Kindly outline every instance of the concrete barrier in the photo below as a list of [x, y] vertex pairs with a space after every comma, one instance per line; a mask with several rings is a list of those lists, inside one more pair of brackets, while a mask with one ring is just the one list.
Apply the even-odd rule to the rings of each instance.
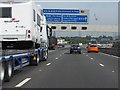
[[114, 55], [120, 57], [120, 48], [99, 48], [99, 51], [107, 54]]

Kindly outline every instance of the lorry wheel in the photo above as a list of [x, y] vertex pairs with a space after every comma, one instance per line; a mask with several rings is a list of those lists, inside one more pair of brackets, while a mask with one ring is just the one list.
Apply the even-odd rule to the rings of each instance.
[[81, 52], [78, 53], [81, 54]]
[[0, 79], [2, 83], [4, 81], [5, 71], [4, 63], [0, 63]]
[[37, 61], [36, 59], [36, 64], [37, 66], [40, 62], [39, 54], [35, 56], [38, 56], [36, 57]]
[[34, 55], [36, 56], [31, 56], [31, 60], [30, 65], [38, 65], [40, 61], [39, 55]]
[[48, 52], [45, 52], [44, 61], [47, 61], [48, 57]]
[[5, 82], [9, 82], [11, 80], [13, 71], [12, 62], [13, 61], [9, 61], [5, 62], [5, 75], [4, 80]]

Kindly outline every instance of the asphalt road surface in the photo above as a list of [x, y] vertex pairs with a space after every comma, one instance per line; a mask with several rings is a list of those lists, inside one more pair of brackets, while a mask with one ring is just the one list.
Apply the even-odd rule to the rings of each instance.
[[10, 82], [7, 82], [3, 83], [3, 88], [45, 88], [118, 88], [118, 59], [120, 58], [110, 55], [109, 55], [102, 53], [87, 53], [85, 49], [82, 49], [82, 54], [69, 54], [69, 48], [60, 48], [56, 50], [49, 51], [49, 57], [48, 61], [41, 62], [38, 66], [28, 66], [22, 69], [23, 70], [16, 71], [14, 76]]

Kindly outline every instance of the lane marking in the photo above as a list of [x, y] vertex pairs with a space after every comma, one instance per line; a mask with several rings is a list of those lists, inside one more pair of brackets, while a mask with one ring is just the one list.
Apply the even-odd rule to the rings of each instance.
[[59, 59], [57, 57], [54, 59]]
[[27, 78], [21, 82], [14, 87], [20, 87], [24, 85], [26, 83], [31, 80], [31, 78]]
[[111, 56], [115, 58], [120, 58], [120, 57], [119, 57], [112, 55]]
[[93, 58], [90, 59], [93, 60]]
[[101, 52], [101, 54], [108, 56], [110, 56], [116, 58], [120, 58], [120, 57], [108, 54], [104, 53]]
[[40, 69], [39, 71], [41, 72], [43, 70]]
[[49, 63], [45, 65], [47, 65], [48, 66], [52, 64], [50, 63]]
[[112, 72], [114, 73], [116, 71], [113, 70]]
[[88, 56], [87, 54], [86, 56]]
[[105, 66], [102, 64], [98, 64], [103, 67]]
[[51, 53], [57, 51], [55, 50], [49, 50], [48, 53]]
[[60, 56], [62, 56], [61, 54]]

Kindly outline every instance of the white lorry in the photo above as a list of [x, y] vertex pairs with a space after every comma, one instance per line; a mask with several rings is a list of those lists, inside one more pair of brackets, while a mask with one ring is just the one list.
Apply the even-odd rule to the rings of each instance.
[[29, 1], [27, 2], [23, 2], [8, 4], [10, 3], [0, 3], [0, 47], [2, 42], [2, 46], [0, 50], [0, 79], [2, 82], [5, 81], [10, 81], [13, 75], [14, 75], [14, 71], [22, 68], [28, 65], [38, 65], [41, 60], [47, 60], [48, 56], [48, 40], [47, 35], [46, 20], [44, 15], [39, 11], [42, 11], [42, 9], [38, 10], [36, 6], [33, 1]]
[[62, 38], [58, 39], [57, 38], [57, 43], [58, 47], [64, 47], [65, 45], [65, 39], [60, 39]]
[[33, 1], [28, 1], [30, 2], [24, 2], [14, 3], [8, 4], [10, 3], [1, 3], [0, 6], [0, 13], [1, 11], [0, 18], [0, 39], [2, 42], [3, 45], [4, 43], [3, 49], [9, 48], [28, 49], [35, 47], [37, 48], [40, 44], [41, 43], [40, 39], [41, 25], [41, 10], [38, 9]]

